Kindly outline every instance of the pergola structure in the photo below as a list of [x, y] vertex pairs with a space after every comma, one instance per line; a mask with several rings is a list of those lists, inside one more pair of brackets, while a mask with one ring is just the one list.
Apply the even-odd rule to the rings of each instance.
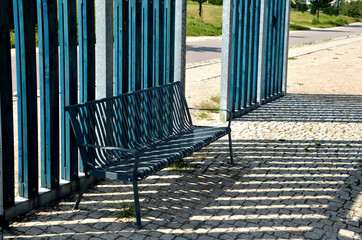
[[[186, 28], [186, 0], [95, 0], [59, 0], [13, 0], [14, 15], [10, 17], [8, 1], [1, 1], [0, 8], [0, 214], [6, 221], [75, 191], [84, 180], [73, 133], [70, 127], [69, 119], [64, 110], [65, 106], [177, 81], [185, 82]], [[221, 97], [221, 107], [232, 110], [235, 116], [245, 113], [286, 93], [286, 74], [289, 21], [289, 1], [279, 0], [224, 0]], [[13, 106], [9, 19], [13, 16], [16, 39], [17, 97], [18, 141], [14, 143]], [[38, 40], [39, 63], [37, 66], [36, 51], [35, 30], [36, 20], [38, 28]], [[18, 186], [19, 196], [15, 196], [15, 165], [18, 165]], [[37, 96], [37, 82], [40, 86], [40, 97]], [[14, 144], [18, 144], [18, 151], [14, 153]], [[38, 99], [41, 103], [38, 116]], [[38, 121], [41, 131], [38, 135]], [[36, 11], [38, 20], [33, 17]], [[39, 72], [39, 79], [37, 79], [37, 67]]]

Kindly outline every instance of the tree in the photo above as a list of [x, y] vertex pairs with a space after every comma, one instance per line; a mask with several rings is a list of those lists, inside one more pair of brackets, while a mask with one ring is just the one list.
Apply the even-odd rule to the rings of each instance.
[[312, 12], [316, 12], [317, 16], [316, 22], [319, 22], [319, 16], [320, 10], [329, 6], [331, 6], [331, 4], [333, 0], [311, 0], [310, 2], [312, 6]]
[[208, 0], [194, 0], [199, 3], [199, 15], [201, 18], [202, 14], [202, 4]]

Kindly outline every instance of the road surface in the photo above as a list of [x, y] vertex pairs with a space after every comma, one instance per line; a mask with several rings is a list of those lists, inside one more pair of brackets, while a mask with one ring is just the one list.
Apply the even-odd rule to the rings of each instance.
[[[327, 29], [316, 29], [305, 31], [294, 31], [290, 32], [289, 46], [292, 46], [301, 44], [332, 39], [339, 38], [356, 35], [362, 35], [362, 22], [358, 22], [347, 26], [331, 28]], [[187, 42], [187, 48], [186, 63], [198, 62], [212, 59], [221, 58], [221, 38], [216, 40], [209, 40], [197, 42]]]
[[[347, 26], [325, 29], [317, 29], [305, 31], [296, 31], [290, 32], [290, 37], [289, 46], [292, 46], [311, 42], [320, 41], [356, 35], [362, 35], [362, 22], [358, 22]], [[187, 50], [186, 59], [186, 63], [190, 63], [204, 61], [212, 59], [216, 59], [221, 58], [221, 38], [213, 40], [187, 42], [186, 52]], [[13, 91], [16, 92], [16, 60], [15, 55], [12, 55], [12, 65], [13, 87]], [[38, 55], [37, 58], [38, 61]]]

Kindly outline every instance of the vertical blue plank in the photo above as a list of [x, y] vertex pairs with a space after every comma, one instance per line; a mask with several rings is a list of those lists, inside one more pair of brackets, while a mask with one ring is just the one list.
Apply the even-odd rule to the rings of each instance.
[[134, 10], [136, 19], [135, 24], [135, 30], [136, 28], [135, 35], [135, 58], [136, 62], [135, 67], [135, 90], [140, 90], [142, 87], [142, 76], [141, 74], [143, 67], [144, 62], [142, 60], [142, 35], [143, 37], [142, 24], [143, 19], [142, 12], [142, 1], [140, 0], [136, 0], [136, 5]]
[[147, 75], [147, 87], [152, 87], [153, 85], [154, 80], [153, 69], [154, 64], [153, 57], [153, 31], [154, 27], [153, 14], [154, 13], [153, 8], [153, 0], [148, 0], [148, 26], [147, 24], [148, 32], [148, 36], [147, 43], [148, 41], [147, 56], [148, 56], [146, 60], [145, 58], [145, 61], [148, 61], [147, 66], [148, 66]]
[[284, 1], [282, 1], [281, 14], [281, 22], [280, 26], [281, 30], [280, 31], [281, 39], [280, 44], [279, 63], [279, 76], [278, 89], [278, 93], [282, 92], [283, 73], [284, 69], [283, 63], [284, 61], [284, 45], [286, 40], [285, 37], [285, 30], [286, 12], [286, 4], [288, 4]]
[[[90, 101], [95, 99], [95, 17], [94, 0], [79, 0], [78, 8], [79, 42], [79, 102], [85, 102]], [[79, 170], [83, 172], [83, 166], [81, 161], [79, 161]]]
[[247, 97], [246, 95], [247, 100], [246, 103], [248, 107], [252, 104], [252, 100], [253, 80], [253, 76], [254, 78], [253, 71], [254, 61], [255, 57], [253, 55], [254, 51], [254, 45], [253, 47], [254, 41], [254, 37], [258, 34], [253, 34], [254, 32], [254, 24], [255, 4], [255, 0], [251, 0], [249, 8], [250, 16], [249, 15], [250, 20], [248, 26], [249, 39], [248, 40], [249, 49], [248, 50], [248, 60], [249, 58], [248, 65], [248, 75], [247, 79], [248, 84], [247, 89]]
[[170, 40], [171, 44], [170, 63], [170, 81], [173, 82], [174, 82], [174, 74], [175, 50], [175, 22], [176, 18], [175, 12], [176, 4], [176, 0], [171, 0], [171, 22], [170, 20], [171, 28], [171, 38]]
[[246, 107], [246, 102], [248, 83], [248, 65], [249, 61], [248, 56], [249, 43], [248, 34], [248, 29], [250, 17], [249, 14], [250, 13], [249, 8], [250, 4], [249, 0], [244, 0], [244, 5], [243, 3], [244, 8], [243, 13], [244, 17], [243, 22], [243, 44], [242, 65], [242, 74], [241, 95], [241, 107], [244, 108]]
[[256, 0], [255, 8], [254, 23], [255, 23], [254, 28], [254, 33], [256, 33], [253, 44], [254, 53], [253, 72], [253, 87], [252, 102], [255, 104], [257, 101], [257, 90], [260, 86], [257, 85], [258, 79], [258, 65], [260, 60], [258, 58], [259, 35], [260, 29], [260, 10], [261, 0]]
[[0, 99], [0, 150], [0, 157], [2, 166], [0, 166], [2, 170], [1, 175], [3, 186], [3, 190], [0, 202], [2, 202], [5, 209], [14, 205], [14, 146], [13, 123], [13, 108], [12, 85], [11, 66], [10, 43], [9, 18], [8, 0], [0, 4], [0, 33], [2, 33], [0, 36]]
[[35, 45], [35, 19], [33, 14], [36, 10], [35, 1], [29, 0], [14, 0], [14, 24], [15, 28], [17, 52], [16, 56], [18, 65], [17, 64], [18, 91], [18, 122], [19, 126], [18, 130], [19, 162], [19, 196], [29, 198], [35, 197], [38, 193], [38, 158], [37, 113], [37, 93], [36, 70]]
[[165, 47], [165, 83], [170, 83], [171, 81], [170, 77], [171, 67], [171, 20], [171, 0], [165, 0]]
[[238, 28], [240, 9], [240, 0], [235, 0], [234, 3], [233, 13], [232, 34], [233, 38], [232, 45], [231, 70], [230, 79], [231, 77], [230, 84], [230, 105], [231, 109], [235, 109], [235, 98], [236, 90], [235, 92], [236, 87], [237, 75], [237, 66], [236, 68], [237, 63], [236, 59], [238, 55], [238, 39], [239, 41], [238, 34]]
[[243, 29], [243, 23], [245, 16], [245, 5], [244, 5], [246, 0], [241, 0], [239, 1], [238, 12], [237, 37], [237, 54], [236, 63], [237, 61], [236, 73], [237, 79], [236, 77], [236, 82], [235, 87], [236, 85], [235, 94], [235, 109], [241, 110], [240, 109], [242, 106], [241, 107], [242, 90], [241, 91], [242, 85], [242, 68], [243, 60], [242, 62], [244, 51], [244, 41], [243, 43], [245, 33]]
[[154, 6], [154, 11], [153, 18], [154, 26], [153, 31], [154, 35], [153, 38], [154, 46], [153, 50], [154, 62], [153, 73], [154, 77], [153, 86], [156, 86], [160, 84], [160, 50], [159, 52], [160, 46], [160, 1], [155, 0], [154, 2], [153, 0]]
[[119, 58], [120, 53], [121, 49], [120, 41], [121, 35], [120, 37], [121, 32], [121, 30], [120, 32], [122, 22], [123, 22], [121, 18], [120, 9], [121, 8], [119, 0], [114, 0], [114, 95], [118, 95], [120, 91], [121, 81], [120, 77]]
[[158, 48], [159, 54], [159, 66], [155, 66], [159, 68], [159, 79], [158, 85], [163, 85], [165, 82], [165, 56], [165, 30], [165, 4], [164, 0], [160, 0], [159, 3], [159, 50]]
[[60, 86], [61, 104], [60, 102], [61, 110], [61, 178], [70, 181], [77, 179], [78, 175], [78, 151], [75, 136], [71, 127], [69, 117], [65, 114], [64, 107], [71, 105], [76, 104], [78, 99], [77, 94], [78, 90], [77, 83], [78, 76], [77, 75], [77, 34], [76, 17], [76, 1], [72, 0], [65, 0], [59, 2], [59, 36], [60, 58]]
[[39, 48], [39, 65], [40, 87], [40, 102], [41, 124], [41, 186], [52, 189], [59, 186], [59, 88], [58, 55], [58, 36], [57, 21], [57, 5], [55, 1], [45, 1], [37, 0], [38, 16], [38, 26]]

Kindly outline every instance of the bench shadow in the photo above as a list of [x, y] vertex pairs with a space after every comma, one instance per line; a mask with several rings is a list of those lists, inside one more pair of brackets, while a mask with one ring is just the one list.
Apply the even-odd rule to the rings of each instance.
[[[62, 239], [89, 237], [114, 239], [118, 237], [127, 238], [157, 239], [165, 235], [169, 239], [180, 237], [191, 239], [207, 238], [212, 239], [265, 239], [284, 238], [303, 239], [307, 238], [320, 239], [333, 239], [340, 237], [347, 239], [357, 238], [361, 233], [361, 219], [357, 212], [361, 207], [361, 163], [362, 141], [351, 141], [316, 139], [251, 139], [234, 138], [233, 143], [236, 165], [228, 165], [228, 141], [224, 138], [195, 153], [190, 159], [193, 169], [175, 171], [165, 169], [141, 182], [140, 189], [143, 229], [137, 230], [130, 225], [135, 219], [118, 219], [114, 213], [120, 210], [120, 203], [133, 203], [132, 185], [117, 181], [103, 180], [87, 190], [78, 211], [71, 211], [76, 195], [27, 215], [5, 230], [5, 239], [50, 239], [55, 237]], [[235, 120], [233, 124], [243, 123], [247, 124], [251, 121], [337, 122], [342, 123], [361, 123], [362, 96], [288, 94], [287, 96], [264, 106], [255, 111]]]

